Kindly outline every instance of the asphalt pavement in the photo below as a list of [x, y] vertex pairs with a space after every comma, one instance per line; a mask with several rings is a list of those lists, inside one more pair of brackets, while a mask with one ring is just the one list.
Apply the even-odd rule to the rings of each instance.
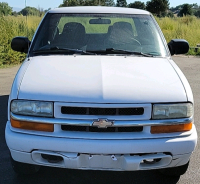
[[[123, 172], [101, 171], [91, 171], [73, 170], [56, 168], [42, 167], [39, 173], [32, 175], [26, 176], [22, 176], [16, 175], [12, 169], [9, 158], [9, 151], [6, 145], [5, 140], [5, 134], [4, 132], [7, 119], [7, 106], [8, 96], [10, 92], [11, 85], [19, 66], [15, 66], [10, 68], [0, 69], [0, 184], [200, 184], [200, 140], [192, 156], [188, 171], [183, 176], [179, 177], [168, 177], [161, 174], [157, 170], [147, 171]], [[186, 76], [192, 88], [195, 101], [195, 124], [199, 136], [200, 130], [200, 58], [194, 57], [174, 57], [174, 59], [177, 64], [181, 69]]]

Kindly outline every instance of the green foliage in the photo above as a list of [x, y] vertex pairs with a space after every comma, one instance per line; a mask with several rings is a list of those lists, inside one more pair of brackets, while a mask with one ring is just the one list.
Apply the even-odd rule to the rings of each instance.
[[168, 11], [167, 15], [165, 16], [169, 17], [174, 18], [174, 13], [172, 11]]
[[96, 0], [64, 0], [62, 4], [58, 7], [62, 7], [75, 6], [99, 6], [97, 5], [106, 6], [113, 6], [115, 5], [114, 0], [100, 0], [102, 1]]
[[11, 15], [12, 12], [12, 8], [7, 4], [9, 3], [1, 2], [0, 3], [0, 15], [5, 15], [3, 16]]
[[200, 9], [198, 10], [194, 13], [195, 16], [200, 18]]
[[187, 54], [188, 55], [200, 56], [200, 48], [197, 49], [197, 50], [194, 48], [190, 48]]
[[24, 16], [40, 16], [40, 11], [37, 9], [36, 8], [27, 6], [26, 8], [22, 9], [19, 13], [23, 15]]
[[30, 40], [31, 40], [34, 33], [41, 19], [40, 17], [28, 17], [28, 27], [26, 21], [26, 17], [20, 16], [15, 17], [13, 16], [0, 16], [0, 30], [1, 34], [0, 39], [0, 66], [4, 65], [17, 64], [21, 63], [24, 59], [26, 56], [26, 55], [19, 52], [16, 52], [11, 49], [11, 42], [14, 37], [19, 36], [27, 36], [27, 34]]
[[105, 6], [115, 6], [115, 4], [114, 0], [105, 0]]
[[119, 7], [127, 7], [127, 3], [126, 0], [117, 0], [116, 6]]
[[197, 3], [193, 3], [192, 6], [194, 9], [198, 9], [199, 8]]
[[152, 1], [147, 1], [146, 5], [146, 9], [150, 12], [156, 15], [157, 16], [162, 17], [162, 13], [165, 13], [169, 8], [169, 1], [167, 0], [150, 0]]
[[183, 16], [185, 17], [168, 18], [170, 17], [160, 18], [156, 18], [157, 21], [168, 43], [171, 39], [184, 39], [188, 41], [190, 45], [190, 47], [196, 47], [196, 45], [200, 43], [200, 31], [199, 27], [200, 23], [200, 19], [199, 19], [194, 16]]
[[189, 15], [193, 15], [193, 13], [196, 17], [200, 17], [200, 5], [199, 7], [197, 3], [192, 3], [194, 4], [183, 4], [175, 7], [171, 7], [170, 9], [174, 14], [183, 17], [181, 16]]
[[75, 0], [67, 0], [62, 2], [64, 3], [62, 4], [58, 7], [62, 7], [73, 6], [78, 6], [79, 5], [79, 1]]
[[[1, 34], [0, 39], [0, 66], [4, 65], [17, 64], [21, 63], [25, 59], [26, 55], [19, 52], [12, 51], [10, 44], [13, 38], [17, 36], [27, 36], [31, 40], [38, 25], [41, 20], [41, 17], [35, 16], [30, 16], [26, 17], [22, 16], [0, 16], [0, 30]], [[200, 31], [199, 27], [200, 23], [200, 19], [193, 16], [183, 16], [185, 17], [180, 17], [168, 18], [170, 17], [160, 18], [156, 17], [156, 19], [161, 28], [162, 31], [168, 43], [172, 39], [178, 38], [181, 39], [186, 39], [189, 43], [191, 48], [188, 54], [196, 55], [200, 55], [200, 48], [197, 53], [192, 47], [196, 47], [196, 45], [200, 43]], [[96, 30], [97, 26], [98, 25], [94, 25]], [[92, 30], [88, 30], [88, 32], [92, 32]], [[100, 30], [100, 32], [104, 32], [104, 30]], [[27, 17], [27, 22], [26, 20]]]
[[188, 4], [184, 4], [178, 15], [179, 16], [184, 17], [182, 16], [191, 15], [193, 14], [192, 5]]
[[140, 1], [136, 1], [133, 3], [131, 3], [127, 6], [130, 8], [142, 9], [145, 10], [146, 9], [146, 5], [142, 2]]

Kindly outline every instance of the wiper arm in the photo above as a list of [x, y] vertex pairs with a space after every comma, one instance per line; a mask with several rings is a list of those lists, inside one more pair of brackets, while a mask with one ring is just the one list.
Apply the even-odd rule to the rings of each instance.
[[120, 49], [108, 48], [107, 47], [106, 52], [110, 53], [108, 52], [118, 53], [125, 54], [138, 55], [139, 55], [147, 57], [153, 57], [153, 55], [142, 53], [144, 52], [139, 52], [126, 50]]
[[77, 53], [91, 55], [96, 55], [94, 53], [83, 51], [85, 50], [75, 49], [68, 48], [64, 48], [60, 47], [62, 48], [55, 46], [56, 47], [51, 47], [47, 49], [35, 50], [32, 52], [36, 54], [39, 53], [49, 53], [51, 51], [66, 51], [74, 53]]
[[55, 47], [51, 47], [50, 50], [60, 50], [72, 52], [76, 53], [85, 54], [94, 55], [94, 53], [89, 52], [79, 49], [63, 48]]

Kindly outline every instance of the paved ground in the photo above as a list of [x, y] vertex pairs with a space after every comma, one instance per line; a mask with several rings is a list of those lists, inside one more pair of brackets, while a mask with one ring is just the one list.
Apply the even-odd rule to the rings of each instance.
[[[0, 184], [87, 184], [145, 184], [196, 184], [200, 183], [200, 142], [199, 140], [198, 145], [193, 155], [192, 156], [189, 168], [186, 174], [180, 177], [169, 178], [160, 174], [156, 171], [123, 172], [89, 171], [70, 170], [54, 168], [49, 168], [43, 167], [37, 175], [33, 175], [24, 177], [18, 176], [14, 173], [10, 165], [9, 156], [9, 152], [5, 142], [4, 133], [5, 126], [7, 118], [7, 103], [8, 97], [12, 83], [14, 77], [19, 67], [19, 66], [6, 69], [0, 69]], [[174, 59], [178, 65], [184, 73], [189, 81], [193, 90], [195, 101], [195, 120], [199, 136], [200, 130], [200, 64], [200, 58], [174, 57]]]

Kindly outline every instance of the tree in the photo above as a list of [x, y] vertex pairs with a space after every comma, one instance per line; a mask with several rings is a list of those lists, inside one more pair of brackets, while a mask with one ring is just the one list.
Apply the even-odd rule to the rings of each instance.
[[62, 2], [64, 3], [59, 6], [60, 7], [75, 6], [99, 6], [97, 5], [106, 6], [113, 6], [115, 5], [114, 0], [65, 0]]
[[12, 8], [7, 4], [9, 3], [1, 2], [0, 3], [0, 15], [4, 15], [5, 16], [13, 14], [12, 13]]
[[141, 9], [145, 10], [146, 8], [145, 4], [143, 2], [139, 1], [135, 1], [134, 3], [131, 3], [127, 6], [130, 8], [134, 8]]
[[38, 5], [38, 9], [37, 9], [39, 13], [39, 16], [42, 17], [43, 16], [45, 12], [43, 8], [40, 8]]
[[198, 9], [199, 8], [197, 3], [193, 3], [192, 6], [194, 9]]
[[195, 16], [200, 18], [200, 9], [198, 10], [194, 13]]
[[105, 6], [115, 6], [115, 4], [114, 0], [105, 0]]
[[192, 15], [193, 14], [192, 5], [188, 4], [184, 4], [178, 15], [178, 16], [182, 17], [188, 15]]
[[169, 1], [167, 0], [150, 0], [152, 1], [147, 1], [146, 5], [146, 9], [150, 12], [160, 17], [161, 17], [163, 12], [164, 14], [169, 8]]
[[174, 13], [172, 11], [168, 11], [167, 15], [165, 16], [173, 18], [174, 17]]
[[79, 4], [80, 3], [76, 0], [65, 0], [62, 2], [64, 3], [59, 6], [59, 7], [63, 7], [74, 6], [78, 6]]
[[119, 7], [127, 7], [127, 3], [126, 0], [117, 0], [116, 6]]
[[49, 12], [47, 11], [51, 10], [51, 8], [47, 8], [49, 9], [44, 10], [44, 13]]
[[12, 16], [18, 17], [16, 16], [18, 16], [18, 12], [14, 11], [12, 12]]
[[21, 14], [24, 16], [31, 15], [40, 16], [40, 11], [34, 7], [30, 7], [28, 6], [26, 7], [19, 12]]

